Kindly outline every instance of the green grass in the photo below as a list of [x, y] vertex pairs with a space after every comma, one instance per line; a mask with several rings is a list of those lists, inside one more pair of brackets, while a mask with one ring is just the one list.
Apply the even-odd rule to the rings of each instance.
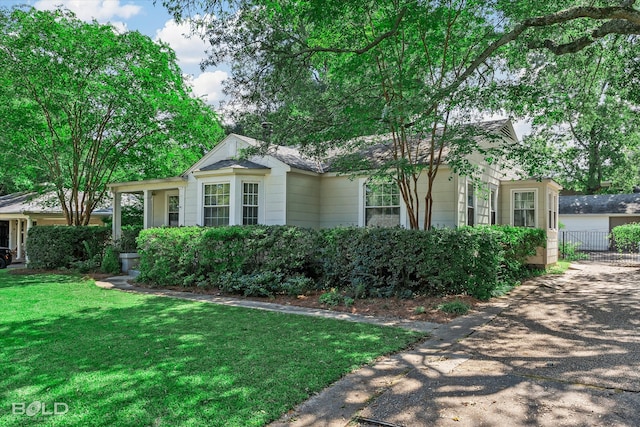
[[571, 263], [570, 261], [566, 261], [560, 260], [553, 266], [549, 267], [546, 271], [547, 274], [564, 274], [569, 268]]
[[[271, 421], [350, 371], [373, 360], [380, 355], [401, 349], [420, 338], [419, 334], [399, 329], [261, 311], [105, 290], [96, 287], [93, 281], [71, 276], [51, 275], [12, 275], [3, 269], [0, 277], [0, 426], [259, 426]], [[65, 415], [28, 415], [13, 414], [12, 404], [23, 402], [27, 405], [35, 401], [43, 402], [48, 413], [57, 401], [69, 406]]]

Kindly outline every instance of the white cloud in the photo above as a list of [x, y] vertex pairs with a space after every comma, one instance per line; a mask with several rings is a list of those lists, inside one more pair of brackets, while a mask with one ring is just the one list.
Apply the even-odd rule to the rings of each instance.
[[35, 8], [42, 10], [53, 10], [61, 5], [75, 13], [78, 18], [85, 21], [90, 21], [94, 19], [102, 23], [110, 21], [114, 18], [126, 20], [138, 14], [142, 11], [142, 6], [136, 5], [118, 0], [38, 0], [34, 5]]
[[173, 19], [165, 22], [164, 27], [156, 31], [155, 40], [160, 40], [170, 45], [172, 49], [176, 52], [181, 68], [189, 73], [188, 69], [198, 65], [205, 57], [208, 44], [196, 35], [190, 36], [191, 29], [188, 22], [177, 24]]
[[217, 70], [212, 72], [204, 72], [191, 81], [194, 93], [197, 97], [202, 98], [207, 104], [214, 105], [219, 103], [225, 96], [222, 90], [222, 83], [228, 76], [228, 72]]

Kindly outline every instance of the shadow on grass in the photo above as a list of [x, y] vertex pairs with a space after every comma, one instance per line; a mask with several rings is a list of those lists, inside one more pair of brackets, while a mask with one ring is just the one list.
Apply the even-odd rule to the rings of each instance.
[[[69, 298], [86, 298], [92, 302], [85, 307], [74, 300], [78, 307], [57, 316], [50, 313], [40, 317], [36, 311], [29, 320], [0, 321], [0, 358], [4, 361], [0, 367], [0, 424], [4, 426], [40, 425], [88, 426], [193, 425], [261, 425], [274, 419], [355, 367], [372, 360], [380, 354], [397, 350], [415, 340], [417, 335], [403, 331], [366, 325], [176, 300], [171, 298], [130, 295], [96, 289], [89, 283], [60, 286], [60, 292], [81, 286], [92, 287], [84, 296], [70, 293]], [[68, 412], [62, 415], [37, 415], [32, 417], [11, 413], [12, 404], [23, 402], [27, 405], [35, 400], [52, 406], [56, 402], [68, 404]], [[13, 286], [37, 284], [36, 276], [23, 276], [13, 281]], [[118, 306], [111, 298], [126, 299], [126, 306]], [[34, 298], [25, 288], [24, 294]]]

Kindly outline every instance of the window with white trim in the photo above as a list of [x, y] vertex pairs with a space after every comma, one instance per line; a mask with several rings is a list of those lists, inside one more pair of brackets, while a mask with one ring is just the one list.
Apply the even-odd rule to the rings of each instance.
[[242, 200], [242, 217], [243, 225], [253, 225], [258, 224], [259, 196], [259, 185], [255, 182], [243, 182], [242, 189], [243, 187]]
[[491, 188], [490, 191], [489, 208], [490, 220], [490, 224], [492, 225], [496, 225], [497, 223], [497, 189], [495, 188]]
[[218, 183], [216, 184], [204, 184], [204, 213], [203, 222], [205, 226], [224, 226], [229, 225], [230, 207], [230, 183]]
[[365, 185], [365, 226], [392, 227], [400, 225], [400, 195], [398, 187], [395, 183], [389, 182], [370, 182]]
[[548, 208], [548, 229], [558, 229], [558, 196], [553, 193], [549, 193], [548, 200], [549, 205]]
[[513, 210], [514, 226], [531, 227], [535, 227], [535, 191], [515, 191], [513, 194]]
[[475, 226], [475, 189], [473, 183], [467, 183], [467, 225], [471, 226]]
[[168, 225], [171, 227], [175, 227], [179, 225], [179, 196], [175, 195], [169, 195], [168, 198]]

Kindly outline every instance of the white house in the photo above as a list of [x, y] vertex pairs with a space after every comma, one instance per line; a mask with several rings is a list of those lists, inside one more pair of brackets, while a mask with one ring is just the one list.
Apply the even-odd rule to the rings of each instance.
[[[260, 141], [232, 133], [179, 177], [109, 184], [113, 197], [113, 225], [115, 239], [120, 235], [120, 208], [122, 195], [126, 193], [141, 193], [144, 203], [144, 227], [193, 225], [208, 226], [253, 224], [284, 225], [319, 228], [339, 226], [409, 226], [407, 211], [395, 184], [371, 184], [364, 173], [356, 178], [333, 171], [329, 162], [322, 162], [304, 155], [296, 148], [274, 145], [267, 154], [241, 159], [242, 149], [258, 146]], [[557, 213], [559, 185], [551, 180], [514, 180], [511, 173], [486, 163], [481, 155], [470, 156], [482, 169], [481, 185], [452, 172], [448, 166], [442, 164], [433, 189], [433, 226], [440, 227], [487, 224], [508, 224], [543, 228], [548, 231], [550, 242], [535, 264], [549, 264], [557, 261]], [[475, 124], [511, 143], [517, 139], [509, 119]], [[379, 143], [366, 152], [378, 155], [385, 152], [385, 145]], [[423, 175], [419, 182], [420, 189], [426, 190], [427, 180]]]

